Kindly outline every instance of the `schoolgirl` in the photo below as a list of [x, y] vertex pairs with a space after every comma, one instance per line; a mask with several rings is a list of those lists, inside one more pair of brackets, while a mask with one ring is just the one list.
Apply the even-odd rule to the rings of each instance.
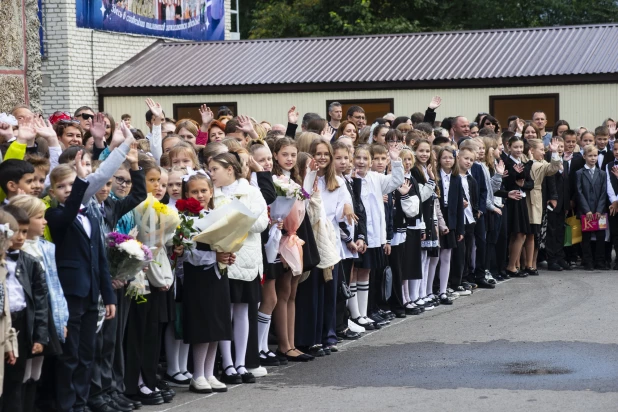
[[167, 193], [168, 195], [168, 206], [175, 210], [175, 204], [177, 200], [182, 198], [182, 177], [186, 174], [186, 170], [178, 167], [174, 167], [168, 171]]
[[[429, 309], [433, 305], [439, 305], [439, 299], [433, 295], [433, 282], [437, 265], [439, 261], [439, 254], [440, 248], [438, 226], [439, 220], [435, 208], [435, 201], [437, 197], [434, 172], [435, 168], [435, 161], [429, 141], [422, 139], [417, 141], [414, 145], [415, 161], [414, 166], [410, 169], [410, 173], [418, 183], [422, 199], [421, 212], [425, 229], [424, 232], [424, 237], [421, 241], [422, 275], [423, 276], [418, 293], [420, 299], [430, 305], [426, 305], [425, 309]], [[431, 189], [431, 193], [427, 193], [427, 188]], [[423, 304], [419, 301], [416, 305]]]
[[538, 139], [527, 139], [530, 146], [530, 157], [532, 161], [530, 172], [530, 178], [533, 182], [533, 186], [527, 196], [526, 201], [527, 208], [530, 224], [534, 230], [526, 235], [525, 243], [527, 264], [525, 269], [529, 275], [538, 276], [539, 274], [536, 268], [536, 263], [538, 251], [538, 237], [540, 233], [543, 212], [545, 208], [543, 203], [542, 188], [543, 181], [546, 176], [551, 176], [557, 173], [562, 167], [562, 162], [558, 152], [558, 140], [553, 138], [547, 149], [552, 153], [551, 163], [544, 160], [545, 151], [543, 141]]
[[255, 377], [245, 368], [245, 359], [249, 334], [249, 305], [257, 305], [260, 299], [260, 283], [263, 266], [261, 251], [261, 240], [260, 233], [268, 227], [268, 214], [265, 200], [258, 189], [250, 185], [248, 181], [242, 177], [242, 167], [239, 156], [232, 153], [223, 153], [213, 157], [208, 164], [212, 181], [215, 188], [214, 199], [215, 208], [224, 207], [231, 199], [236, 198], [255, 213], [260, 215], [251, 228], [242, 247], [236, 254], [236, 261], [227, 268], [230, 286], [231, 315], [233, 320], [234, 330], [235, 360], [232, 360], [231, 347], [231, 341], [226, 339], [219, 342], [222, 355], [223, 372], [220, 380], [224, 383], [234, 384], [243, 383], [255, 383]]
[[[456, 160], [456, 150], [450, 146], [444, 146], [439, 151], [437, 157], [438, 181], [440, 208], [447, 227], [440, 232], [440, 262], [439, 281], [440, 285], [439, 296], [441, 304], [452, 304], [451, 298], [447, 294], [447, 290], [450, 273], [454, 273], [453, 285], [459, 286], [461, 280], [462, 268], [451, 268], [452, 250], [463, 246], [462, 242], [464, 237], [464, 215], [463, 200], [464, 196], [459, 169]], [[457, 291], [455, 297], [462, 295], [471, 295], [470, 291], [461, 288]]]
[[509, 196], [507, 201], [508, 215], [508, 221], [507, 226], [510, 233], [509, 250], [509, 263], [505, 272], [509, 277], [524, 277], [528, 276], [527, 271], [518, 271], [517, 264], [521, 254], [523, 244], [528, 234], [534, 234], [534, 230], [531, 226], [528, 210], [525, 199], [528, 195], [528, 192], [534, 187], [534, 183], [527, 172], [525, 174], [525, 167], [524, 142], [522, 138], [517, 136], [513, 136], [508, 140], [509, 156], [506, 161], [506, 166], [508, 175], [504, 180], [505, 190], [510, 191], [515, 190], [519, 192], [519, 196]]
[[[230, 265], [235, 262], [235, 255], [228, 253], [222, 253], [211, 251], [208, 245], [194, 242], [190, 251], [182, 249], [179, 264], [183, 265], [182, 310], [182, 319], [183, 341], [186, 346], [193, 345], [193, 372], [189, 387], [190, 391], [198, 393], [223, 392], [227, 391], [227, 386], [215, 378], [214, 370], [218, 341], [232, 340], [232, 325], [230, 315], [230, 298], [229, 281], [227, 275], [219, 270], [217, 262]], [[198, 200], [203, 208], [200, 216], [186, 216], [198, 231], [204, 230], [203, 219], [213, 207], [213, 197], [214, 189], [211, 179], [201, 170], [196, 173], [184, 176], [182, 199], [192, 198]]]
[[351, 314], [354, 322], [361, 326], [376, 327], [376, 323], [367, 316], [367, 312], [369, 293], [369, 279], [371, 271], [382, 270], [386, 265], [386, 260], [383, 248], [387, 243], [386, 234], [386, 223], [384, 217], [384, 207], [383, 196], [390, 193], [402, 185], [403, 181], [403, 167], [399, 155], [403, 147], [399, 144], [390, 147], [389, 152], [391, 163], [391, 174], [387, 175], [378, 173], [370, 170], [371, 164], [371, 153], [368, 146], [357, 146], [354, 155], [354, 165], [357, 177], [361, 180], [361, 198], [366, 214], [367, 238], [366, 250], [361, 254], [356, 262], [351, 279], [351, 284], [357, 283], [359, 315]]
[[181, 142], [175, 146], [168, 152], [170, 164], [174, 167], [186, 168], [191, 170], [195, 169], [199, 167], [199, 162], [196, 153], [194, 149], [190, 144]]
[[[404, 280], [402, 276], [405, 269], [405, 248], [407, 225], [407, 216], [415, 216], [419, 214], [420, 201], [418, 195], [418, 185], [414, 179], [404, 179], [404, 183], [399, 188], [393, 192], [393, 234], [390, 245], [391, 247], [391, 253], [389, 257], [389, 263], [392, 271], [393, 281], [393, 289], [389, 304], [391, 311], [398, 317], [404, 317], [407, 315], [420, 315], [421, 309], [409, 303], [408, 280]], [[399, 155], [403, 163], [405, 172], [406, 167], [410, 169], [414, 159], [411, 151], [406, 145]], [[372, 147], [372, 154], [375, 159], [381, 151], [386, 153], [386, 149], [382, 146], [376, 145]]]

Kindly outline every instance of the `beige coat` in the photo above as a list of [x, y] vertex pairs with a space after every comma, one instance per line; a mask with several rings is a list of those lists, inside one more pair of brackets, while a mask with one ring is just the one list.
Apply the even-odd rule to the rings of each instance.
[[557, 173], [562, 167], [562, 159], [555, 160], [552, 160], [550, 164], [546, 160], [538, 161], [534, 161], [530, 173], [531, 178], [534, 182], [534, 187], [527, 195], [526, 200], [530, 223], [540, 225], [542, 222], [542, 215], [544, 206], [542, 196], [542, 183], [546, 176], [551, 176]]
[[[17, 335], [15, 329], [12, 328], [10, 311], [9, 307], [8, 296], [6, 293], [6, 283], [7, 269], [4, 261], [0, 261], [0, 282], [5, 292], [4, 306], [0, 315], [0, 347], [4, 348], [4, 353], [11, 352], [12, 350], [16, 358], [18, 356], [17, 345]], [[3, 360], [0, 364], [0, 396], [2, 395], [2, 391], [4, 374], [4, 367], [5, 363]]]

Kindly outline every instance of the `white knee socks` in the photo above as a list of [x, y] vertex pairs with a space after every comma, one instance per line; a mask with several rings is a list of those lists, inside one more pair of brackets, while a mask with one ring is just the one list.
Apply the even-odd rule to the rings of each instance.
[[268, 335], [271, 322], [271, 316], [258, 311], [258, 335], [259, 351], [267, 353], [269, 352], [268, 343]]
[[365, 317], [367, 316], [367, 310], [369, 291], [369, 282], [367, 281], [364, 282], [358, 281], [357, 282], [358, 309], [360, 313], [360, 316]]
[[433, 285], [436, 272], [436, 268], [440, 260], [439, 256], [434, 257], [429, 257], [428, 273], [425, 296], [429, 296], [433, 294]]
[[361, 316], [360, 311], [359, 313], [358, 293], [357, 284], [355, 283], [350, 283], [350, 290], [352, 294], [354, 294], [355, 295], [351, 298], [347, 300], [348, 310], [349, 308], [351, 318], [356, 319]]

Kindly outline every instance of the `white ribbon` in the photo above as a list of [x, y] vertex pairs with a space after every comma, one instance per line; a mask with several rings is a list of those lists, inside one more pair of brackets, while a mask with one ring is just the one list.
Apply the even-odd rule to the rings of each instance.
[[210, 179], [210, 177], [204, 170], [200, 169], [196, 171], [194, 170], [189, 169], [188, 171], [187, 169], [187, 174], [182, 177], [182, 179], [186, 184], [191, 177], [199, 174], [205, 176]]
[[7, 239], [11, 239], [14, 234], [14, 233], [10, 228], [9, 224], [7, 223], [3, 224], [0, 224], [0, 231], [4, 233]]

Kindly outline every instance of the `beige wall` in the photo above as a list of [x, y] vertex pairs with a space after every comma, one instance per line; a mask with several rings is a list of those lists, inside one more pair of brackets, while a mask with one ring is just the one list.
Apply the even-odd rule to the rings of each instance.
[[[237, 102], [239, 113], [252, 116], [258, 120], [267, 120], [273, 123], [285, 123], [287, 119], [287, 110], [295, 104], [301, 115], [306, 112], [316, 112], [325, 116], [326, 100], [371, 99], [394, 98], [395, 114], [408, 116], [417, 111], [424, 111], [433, 96], [438, 95], [442, 97], [443, 104], [438, 110], [438, 119], [448, 116], [463, 115], [473, 119], [477, 113], [489, 111], [489, 96], [501, 95], [560, 93], [560, 118], [569, 121], [572, 127], [581, 126], [592, 128], [600, 124], [607, 117], [618, 117], [618, 84], [524, 87], [457, 89], [370, 91], [262, 94], [149, 96], [162, 104], [164, 110], [168, 116], [173, 115], [173, 103]], [[105, 97], [105, 110], [118, 119], [122, 113], [130, 113], [133, 117], [132, 124], [141, 129], [146, 130], [144, 115], [146, 108], [143, 97]]]

